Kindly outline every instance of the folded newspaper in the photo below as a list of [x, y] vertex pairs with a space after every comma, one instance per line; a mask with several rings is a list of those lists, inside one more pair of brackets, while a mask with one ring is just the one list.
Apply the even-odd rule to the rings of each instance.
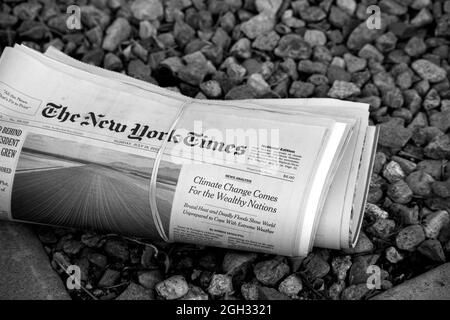
[[377, 128], [368, 125], [368, 105], [331, 99], [270, 99], [223, 101], [195, 99], [124, 75], [81, 63], [50, 47], [44, 55], [17, 44], [5, 49], [0, 59], [0, 219], [118, 233], [135, 237], [197, 244], [294, 256], [304, 256], [315, 246], [335, 249], [348, 248], [355, 245], [362, 222], [377, 139]]

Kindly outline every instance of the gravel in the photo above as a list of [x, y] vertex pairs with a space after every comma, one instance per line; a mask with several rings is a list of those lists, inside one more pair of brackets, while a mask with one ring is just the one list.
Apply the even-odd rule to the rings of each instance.
[[[369, 2], [380, 6], [382, 13], [381, 29], [368, 29], [366, 22], [366, 4], [352, 0], [323, 1], [250, 1], [171, 1], [151, 0], [115, 1], [84, 1], [81, 10], [82, 29], [69, 31], [66, 25], [66, 6], [50, 1], [9, 1], [0, 5], [0, 49], [18, 42], [43, 52], [51, 44], [78, 60], [135, 77], [193, 97], [208, 99], [250, 99], [264, 97], [330, 97], [370, 103], [370, 122], [379, 126], [380, 136], [363, 227], [355, 248], [341, 250], [315, 250], [293, 269], [283, 258], [261, 254], [157, 242], [145, 245], [117, 236], [97, 234], [87, 231], [40, 227], [36, 230], [51, 259], [58, 257], [68, 263], [78, 263], [82, 269], [83, 284], [97, 299], [152, 299], [156, 297], [166, 299], [242, 299], [363, 299], [398, 284], [449, 260], [450, 248], [450, 166], [450, 98], [449, 67], [450, 1], [411, 1], [383, 0]], [[380, 290], [369, 290], [355, 279], [364, 280], [362, 257], [378, 256], [385, 273]], [[70, 291], [74, 299], [92, 299], [83, 291]], [[112, 287], [99, 287], [103, 277], [113, 283]]]

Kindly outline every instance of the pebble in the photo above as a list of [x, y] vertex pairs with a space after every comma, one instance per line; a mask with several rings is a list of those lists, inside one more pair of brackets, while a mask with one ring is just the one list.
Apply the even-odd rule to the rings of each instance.
[[347, 255], [348, 256], [340, 256], [333, 259], [331, 263], [332, 270], [333, 272], [336, 276], [338, 280], [343, 281], [346, 279], [347, 273], [350, 268], [352, 265], [351, 257]]
[[131, 4], [130, 8], [133, 15], [136, 19], [141, 21], [144, 20], [156, 20], [163, 16], [164, 12], [163, 11], [163, 6], [160, 0], [134, 0]]
[[356, 285], [352, 285], [344, 289], [341, 295], [341, 299], [344, 300], [361, 300], [365, 295], [369, 293], [370, 289], [368, 288], [366, 284], [360, 284]]
[[289, 297], [286, 295], [273, 288], [268, 287], [264, 286], [259, 286], [258, 289], [258, 298], [262, 300], [289, 300]]
[[288, 265], [282, 261], [278, 259], [273, 259], [271, 260], [261, 261], [255, 265], [253, 270], [256, 277], [262, 284], [270, 286], [274, 286], [289, 273], [290, 269]]
[[139, 37], [143, 40], [147, 39], [151, 37], [155, 37], [157, 34], [157, 29], [150, 21], [144, 20], [145, 21], [140, 21], [139, 26]]
[[344, 58], [346, 67], [348, 72], [353, 73], [364, 70], [366, 68], [367, 64], [367, 60], [362, 58], [360, 58], [349, 53], [345, 53], [343, 57]]
[[262, 75], [258, 73], [253, 73], [255, 74], [250, 75], [248, 79], [247, 78], [247, 83], [256, 93], [256, 94], [260, 96], [270, 91], [270, 87], [269, 85], [264, 79]]
[[172, 300], [180, 298], [186, 294], [189, 290], [188, 284], [183, 276], [179, 275], [174, 275], [165, 280], [160, 282], [156, 284], [155, 289], [158, 294], [159, 295], [167, 300]]
[[404, 258], [402, 254], [398, 252], [398, 251], [395, 247], [391, 246], [392, 247], [387, 248], [385, 252], [386, 259], [391, 263], [395, 264], [403, 260]]
[[445, 253], [444, 252], [441, 244], [438, 240], [432, 239], [428, 239], [423, 242], [419, 245], [417, 249], [419, 253], [420, 253], [428, 258], [433, 261], [442, 263], [446, 261]]
[[415, 36], [415, 37], [410, 38], [405, 47], [404, 50], [409, 56], [414, 57], [419, 56], [426, 52], [427, 47], [422, 37]]
[[278, 288], [279, 291], [284, 294], [291, 297], [298, 295], [298, 294], [302, 289], [303, 288], [302, 281], [300, 277], [294, 274], [292, 274], [283, 280], [280, 284]]
[[104, 249], [107, 255], [118, 260], [125, 262], [129, 260], [129, 252], [128, 247], [126, 243], [120, 240], [112, 239], [108, 240], [107, 240], [104, 246]]
[[182, 300], [208, 300], [209, 298], [208, 296], [200, 287], [189, 284], [189, 290], [182, 298]]
[[88, 258], [89, 262], [98, 267], [101, 269], [103, 269], [107, 266], [108, 262], [107, 258], [105, 255], [98, 253], [93, 252], [95, 253], [89, 253]]
[[272, 31], [275, 25], [275, 20], [273, 16], [264, 12], [255, 16], [241, 24], [240, 27], [241, 31], [245, 34], [247, 38], [251, 39], [255, 39], [259, 36]]
[[128, 286], [116, 299], [117, 300], [134, 300], [132, 301], [141, 300], [153, 300], [154, 296], [153, 291], [145, 289], [145, 288], [132, 282]]
[[441, 102], [441, 99], [438, 92], [434, 89], [430, 89], [426, 95], [424, 100], [423, 102], [423, 106], [425, 110], [429, 110], [434, 109], [439, 107]]
[[445, 111], [440, 112], [436, 112], [430, 115], [429, 118], [429, 122], [431, 127], [435, 127], [439, 129], [440, 131], [445, 132], [449, 130], [450, 128], [450, 109]]
[[383, 173], [383, 177], [387, 179], [390, 183], [392, 183], [396, 182], [405, 178], [405, 174], [403, 170], [400, 165], [396, 162], [394, 161], [390, 161], [384, 168]]
[[434, 83], [442, 81], [446, 78], [447, 73], [444, 69], [429, 61], [424, 59], [419, 59], [414, 61], [411, 66], [414, 71], [423, 79], [429, 81], [430, 83]]
[[326, 13], [319, 7], [315, 6], [309, 6], [300, 11], [300, 15], [301, 19], [307, 22], [317, 22], [322, 20], [326, 17]]
[[366, 22], [364, 21], [355, 28], [351, 33], [348, 38], [347, 43], [348, 48], [352, 50], [358, 50], [362, 48], [366, 44], [371, 43], [377, 39], [377, 38], [383, 34], [384, 30], [383, 28], [379, 29], [371, 29], [367, 28]]
[[345, 288], [345, 282], [343, 281], [338, 281], [340, 282], [336, 282], [331, 285], [328, 290], [328, 296], [333, 300], [339, 300], [342, 292]]
[[219, 297], [233, 292], [233, 286], [231, 277], [227, 275], [221, 274], [214, 274], [212, 277], [211, 281], [207, 290], [210, 295], [214, 297]]
[[267, 32], [269, 33], [259, 35], [252, 43], [252, 47], [259, 50], [267, 51], [271, 51], [275, 49], [281, 37], [274, 31]]
[[327, 262], [320, 254], [313, 252], [311, 252], [303, 262], [302, 264], [304, 271], [305, 275], [309, 278], [313, 280], [317, 278], [321, 278], [327, 275], [328, 274], [330, 270], [330, 266]]
[[357, 4], [355, 0], [337, 0], [336, 3], [338, 7], [350, 15], [352, 15], [354, 14], [357, 7]]
[[361, 231], [358, 238], [357, 242], [354, 248], [351, 248], [343, 249], [344, 252], [348, 254], [355, 254], [366, 253], [371, 252], [374, 248], [374, 246], [372, 242], [368, 237], [363, 231]]
[[408, 203], [412, 200], [413, 193], [409, 186], [404, 180], [400, 180], [388, 186], [387, 195], [395, 202], [403, 204]]
[[434, 138], [424, 149], [424, 154], [428, 157], [434, 159], [449, 159], [450, 157], [450, 136], [448, 135], [439, 135]]
[[123, 66], [121, 59], [113, 53], [109, 52], [105, 55], [103, 63], [104, 68], [110, 70], [114, 71], [118, 71], [122, 70]]
[[433, 177], [423, 171], [416, 171], [407, 176], [406, 180], [405, 180], [409, 187], [415, 195], [419, 196], [426, 197], [431, 194], [431, 185], [434, 181]]
[[108, 51], [114, 51], [122, 42], [128, 38], [131, 32], [131, 27], [129, 23], [125, 18], [119, 17], [110, 25], [106, 31], [106, 35], [104, 38], [102, 48]]
[[314, 93], [314, 89], [315, 87], [312, 83], [300, 81], [294, 81], [291, 86], [289, 90], [289, 94], [294, 97], [297, 98], [305, 98], [309, 97]]
[[394, 220], [388, 219], [377, 219], [369, 228], [370, 233], [371, 233], [377, 237], [382, 239], [386, 239], [390, 237], [394, 232], [396, 225]]
[[414, 225], [403, 228], [398, 234], [396, 238], [396, 244], [399, 249], [409, 251], [414, 251], [419, 244], [425, 240], [425, 234], [422, 226], [418, 225]]
[[209, 98], [217, 98], [221, 96], [222, 94], [222, 90], [220, 85], [218, 81], [214, 80], [209, 80], [200, 84], [200, 88], [205, 95]]
[[385, 105], [389, 107], [394, 109], [398, 109], [402, 107], [404, 103], [404, 99], [401, 90], [398, 88], [394, 87], [394, 88], [384, 92], [382, 96], [382, 100]]
[[161, 271], [156, 269], [156, 270], [143, 271], [139, 272], [138, 273], [138, 278], [139, 284], [148, 289], [154, 289], [156, 285], [157, 284], [163, 281], [164, 279], [163, 275]]
[[440, 197], [445, 198], [446, 198], [450, 197], [450, 178], [449, 180], [443, 181], [437, 181], [433, 182], [431, 186], [432, 188], [433, 193]]
[[307, 30], [304, 35], [304, 40], [312, 47], [325, 45], [327, 40], [325, 33], [319, 30]]
[[368, 267], [376, 264], [381, 255], [378, 254], [371, 255], [367, 255], [359, 256], [355, 257], [348, 274], [348, 280], [350, 285], [359, 284], [364, 283], [365, 284], [370, 275], [367, 271]]
[[450, 217], [448, 212], [444, 210], [440, 210], [427, 215], [424, 221], [423, 226], [425, 233], [425, 234], [427, 238], [436, 239], [439, 235], [442, 229], [450, 224]]
[[404, 147], [411, 137], [413, 133], [408, 129], [403, 127], [400, 122], [395, 119], [390, 120], [379, 125], [380, 130], [379, 139], [379, 144], [386, 147], [393, 148], [400, 148]]
[[108, 287], [112, 286], [116, 284], [120, 277], [120, 272], [112, 269], [107, 269], [103, 274], [99, 282], [98, 281], [98, 286], [102, 288]]
[[346, 98], [360, 94], [360, 88], [359, 88], [354, 84], [350, 82], [342, 81], [334, 81], [333, 85], [329, 91], [328, 92], [328, 96], [331, 98], [346, 99]]
[[366, 203], [365, 210], [365, 212], [366, 216], [373, 220], [382, 219], [387, 219], [389, 216], [388, 212], [387, 212], [376, 205], [371, 203]]
[[289, 34], [282, 37], [274, 51], [275, 55], [283, 58], [300, 59], [307, 59], [311, 56], [312, 52], [312, 48], [307, 42], [303, 40], [301, 36], [294, 34]]
[[247, 300], [258, 300], [259, 296], [258, 295], [258, 285], [254, 283], [243, 283], [241, 287], [241, 293], [244, 299]]
[[415, 206], [411, 208], [401, 204], [397, 203], [393, 203], [389, 208], [390, 211], [402, 224], [407, 225], [417, 224], [418, 222], [419, 214], [419, 210], [417, 206]]

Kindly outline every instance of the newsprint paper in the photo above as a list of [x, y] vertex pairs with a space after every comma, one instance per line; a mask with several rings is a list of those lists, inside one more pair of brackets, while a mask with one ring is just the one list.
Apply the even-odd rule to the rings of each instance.
[[0, 219], [112, 232], [140, 238], [190, 243], [295, 256], [305, 256], [314, 245], [330, 248], [345, 248], [353, 245], [359, 231], [368, 187], [377, 130], [367, 124], [368, 105], [327, 99], [296, 99], [241, 101], [221, 101], [192, 99], [156, 86], [77, 62], [52, 48], [44, 55], [21, 46], [5, 49], [0, 62]]

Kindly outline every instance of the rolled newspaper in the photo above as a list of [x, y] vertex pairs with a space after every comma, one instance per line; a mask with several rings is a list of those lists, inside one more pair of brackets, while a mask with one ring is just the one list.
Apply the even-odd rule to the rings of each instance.
[[5, 49], [0, 62], [0, 218], [4, 219], [117, 233], [142, 238], [191, 243], [295, 256], [305, 256], [314, 245], [338, 249], [352, 246], [356, 241], [363, 215], [377, 134], [375, 128], [368, 125], [368, 105], [328, 99], [291, 99], [242, 101], [221, 101], [193, 99], [138, 80], [83, 64], [66, 56], [52, 48], [44, 55], [21, 46]]

